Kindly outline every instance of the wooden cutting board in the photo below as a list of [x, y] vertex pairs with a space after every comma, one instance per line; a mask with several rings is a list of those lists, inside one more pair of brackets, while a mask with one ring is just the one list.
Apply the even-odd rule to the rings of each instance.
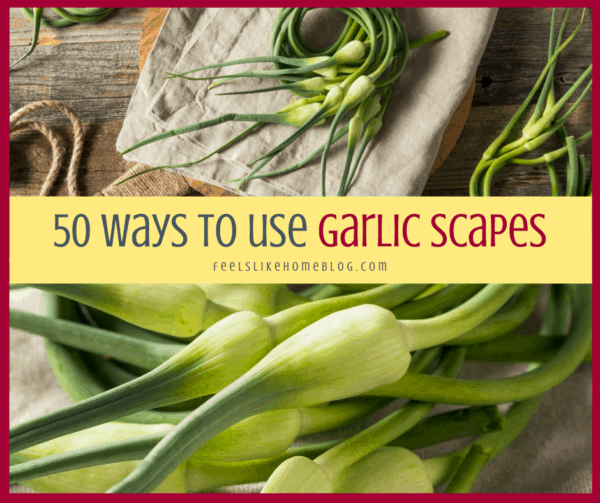
[[[474, 76], [470, 86], [446, 128], [431, 173], [434, 173], [448, 156], [456, 144], [467, 120], [472, 102], [476, 81]], [[150, 52], [156, 41], [161, 27], [168, 12], [168, 8], [149, 8], [146, 16], [140, 41], [140, 72], [141, 72]], [[231, 196], [235, 194], [219, 187], [181, 176], [190, 187], [207, 196]], [[138, 178], [145, 178], [145, 175]], [[162, 173], [162, 171], [152, 173]]]

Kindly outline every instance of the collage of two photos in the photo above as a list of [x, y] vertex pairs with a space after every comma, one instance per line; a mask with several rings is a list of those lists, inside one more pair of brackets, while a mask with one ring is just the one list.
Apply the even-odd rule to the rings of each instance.
[[592, 8], [490, 7], [248, 7], [10, 8], [10, 384], [9, 389], [10, 493], [236, 493], [592, 493]]

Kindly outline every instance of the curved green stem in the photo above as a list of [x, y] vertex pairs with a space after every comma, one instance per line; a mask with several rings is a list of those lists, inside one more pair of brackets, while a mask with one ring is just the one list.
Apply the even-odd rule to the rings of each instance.
[[591, 343], [591, 322], [592, 314], [590, 285], [577, 285], [575, 289], [573, 311], [578, 314], [572, 321], [567, 342], [563, 344], [555, 356], [538, 368], [527, 373], [498, 380], [465, 380], [408, 373], [394, 384], [374, 390], [367, 394], [378, 396], [392, 396], [450, 404], [469, 405], [489, 405], [527, 400], [557, 385], [569, 376], [585, 358]]
[[513, 294], [521, 289], [523, 285], [499, 285], [491, 284], [486, 286], [480, 291], [461, 305], [447, 312], [432, 318], [417, 320], [399, 320], [400, 325], [406, 327], [412, 335], [409, 339], [409, 347], [413, 350], [445, 343], [466, 333], [479, 325], [489, 318], [509, 300]]

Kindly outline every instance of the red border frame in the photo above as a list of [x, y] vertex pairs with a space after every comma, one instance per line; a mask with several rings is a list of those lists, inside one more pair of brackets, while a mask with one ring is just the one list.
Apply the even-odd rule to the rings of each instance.
[[[496, 0], [495, 2], [470, 1], [460, 0], [452, 2], [430, 0], [424, 5], [417, 1], [405, 2], [376, 2], [375, 6], [386, 7], [508, 7], [516, 8], [531, 7], [543, 8], [563, 7], [565, 2], [529, 0], [525, 5], [521, 2]], [[9, 295], [7, 286], [9, 282], [9, 197], [1, 203], [2, 211], [0, 233], [2, 246], [1, 253], [3, 264], [1, 270], [2, 282], [5, 286], [3, 297], [5, 306], [0, 313], [0, 325], [5, 327], [4, 332], [7, 336], [5, 344], [5, 369], [9, 370], [9, 340], [8, 336], [9, 318], [8, 311]], [[261, 0], [253, 2], [229, 1], [199, 3], [181, 0], [168, 7], [283, 7], [290, 4], [281, 0]], [[248, 494], [203, 494], [200, 498], [223, 501], [239, 498], [249, 499], [264, 498], [264, 495]], [[311, 496], [311, 500], [332, 501], [365, 500], [370, 495], [320, 495]], [[343, 2], [329, 0], [325, 2], [302, 2], [301, 6], [336, 7], [350, 7], [364, 5], [364, 2]], [[81, 495], [71, 495], [45, 494], [32, 496], [49, 501], [79, 501]], [[9, 93], [10, 82], [9, 63], [9, 52], [5, 51], [2, 66], [7, 84], [5, 91], [10, 116]], [[548, 494], [543, 496], [548, 502], [569, 499], [591, 498], [591, 495], [566, 494]], [[152, 1], [140, 2], [129, 0], [119, 7], [163, 7], [165, 3]], [[113, 495], [112, 498], [130, 501], [142, 501], [141, 498], [161, 498], [161, 495]], [[4, 401], [5, 432], [9, 430], [8, 421], [8, 375], [3, 389]], [[7, 168], [10, 164], [10, 149], [9, 142], [2, 144], [2, 157], [7, 161]], [[9, 169], [6, 169], [2, 180], [3, 189], [9, 194], [10, 182]], [[4, 477], [8, 486], [8, 437], [5, 447]], [[402, 495], [403, 500], [417, 498], [427, 499], [442, 497], [438, 495]], [[600, 106], [597, 101], [593, 106], [593, 124], [597, 123], [597, 118], [600, 112]], [[380, 501], [396, 501], [398, 495], [377, 495]], [[593, 290], [593, 308], [600, 306], [597, 286]], [[488, 501], [505, 501], [502, 494], [486, 495]], [[286, 495], [286, 499], [298, 501], [302, 501], [305, 495]], [[523, 494], [515, 494], [510, 498], [525, 501], [528, 495]], [[597, 344], [593, 351], [594, 359], [600, 358], [600, 348]], [[599, 278], [598, 268], [593, 269], [593, 279], [597, 285]], [[88, 6], [85, 2], [70, 2], [70, 6], [75, 7]], [[593, 49], [598, 45], [599, 35], [593, 33]], [[600, 241], [600, 234], [593, 236], [593, 249]], [[592, 60], [598, 65], [600, 58], [600, 53], [595, 53]], [[464, 495], [444, 495], [443, 498], [464, 498]], [[93, 500], [105, 497], [101, 495], [85, 495]], [[597, 365], [592, 377], [597, 381], [597, 376], [600, 371]], [[593, 151], [597, 148], [600, 141], [593, 138]], [[593, 409], [594, 418], [600, 410], [600, 405]], [[11, 499], [30, 496], [25, 495], [10, 495]], [[598, 209], [593, 206], [593, 218], [597, 217]], [[10, 33], [8, 29], [6, 35], [8, 48], [10, 38]], [[592, 484], [598, 483], [598, 476], [593, 476]], [[594, 179], [594, 185], [600, 185], [597, 175]], [[594, 452], [600, 440], [593, 441]], [[192, 498], [199, 496], [191, 494], [180, 496]], [[598, 461], [598, 454], [593, 454], [593, 462]], [[468, 495], [467, 498], [479, 498], [479, 495]], [[598, 74], [597, 66], [593, 72], [593, 76]], [[600, 323], [594, 319], [596, 327]], [[7, 130], [5, 138], [10, 137]]]

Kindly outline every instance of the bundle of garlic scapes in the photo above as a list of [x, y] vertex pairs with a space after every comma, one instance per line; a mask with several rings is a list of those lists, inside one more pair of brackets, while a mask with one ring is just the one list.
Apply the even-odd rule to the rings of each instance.
[[[348, 134], [346, 160], [337, 195], [344, 196], [348, 191], [367, 146], [380, 129], [393, 85], [406, 66], [410, 49], [444, 37], [447, 33], [442, 30], [410, 43], [405, 29], [395, 8], [344, 8], [336, 9], [347, 16], [347, 22], [336, 42], [324, 49], [311, 48], [302, 38], [299, 27], [310, 8], [285, 8], [280, 10], [273, 24], [269, 39], [271, 55], [227, 62], [203, 67], [179, 74], [168, 74], [170, 78], [183, 78], [193, 80], [217, 80], [209, 89], [239, 78], [279, 79], [280, 85], [230, 94], [248, 94], [286, 89], [301, 98], [273, 113], [265, 114], [231, 113], [199, 123], [167, 131], [138, 142], [120, 154], [125, 154], [143, 146], [173, 136], [197, 131], [231, 121], [255, 122], [249, 128], [202, 159], [175, 165], [157, 167], [137, 173], [121, 182], [155, 169], [188, 167], [200, 163], [238, 141], [248, 133], [266, 123], [294, 126], [298, 129], [280, 144], [247, 165], [253, 168], [244, 178], [237, 180], [239, 189], [248, 180], [278, 176], [303, 168], [314, 158], [321, 155], [321, 195], [326, 196], [326, 167], [328, 153], [332, 144]], [[268, 172], [260, 172], [266, 165], [310, 128], [323, 123], [329, 117], [333, 117], [326, 142], [307, 157], [296, 164]], [[200, 71], [247, 63], [273, 63], [274, 70], [251, 70], [214, 77], [189, 77]], [[349, 121], [338, 130], [341, 121], [350, 111], [354, 111]]]
[[[577, 147], [592, 138], [592, 129], [577, 138], [568, 134], [565, 127], [566, 122], [577, 109], [592, 86], [591, 77], [572, 105], [565, 111], [563, 110], [575, 93], [592, 74], [592, 63], [586, 69], [558, 101], [555, 95], [554, 82], [554, 73], [558, 57], [575, 37], [581, 28], [585, 17], [586, 9], [583, 9], [580, 22], [570, 35], [563, 42], [563, 37], [571, 9], [566, 10], [565, 14], [555, 39], [555, 27], [557, 20], [557, 8], [552, 11], [548, 50], [548, 60], [532, 89], [522, 105], [517, 110], [503, 130], [483, 154], [471, 177], [469, 189], [471, 196], [490, 196], [493, 177], [506, 166], [510, 164], [531, 166], [545, 164], [549, 173], [553, 196], [559, 196], [559, 186], [557, 173], [554, 163], [562, 157], [566, 157], [566, 183], [565, 196], [592, 196], [592, 183], [591, 176], [586, 185], [586, 156], [577, 154]], [[539, 90], [539, 97], [532, 113], [522, 130], [520, 138], [513, 140], [509, 136]], [[528, 158], [522, 156], [539, 148], [556, 134], [563, 144], [561, 148]]]
[[[43, 284], [34, 286], [45, 291], [46, 311], [42, 316], [14, 310], [10, 313], [11, 326], [45, 337], [48, 358], [59, 382], [75, 403], [12, 428], [10, 434], [11, 480], [44, 492], [196, 492], [245, 482], [267, 481], [263, 492], [428, 492], [448, 481], [447, 492], [469, 492], [481, 469], [519, 435], [539, 405], [542, 394], [567, 378], [582, 362], [591, 361], [591, 286], [552, 285], [539, 337], [513, 334], [535, 308], [541, 289], [540, 285], [318, 285], [296, 295], [283, 285], [109, 285]], [[387, 405], [398, 396], [410, 401], [362, 432], [343, 440], [299, 446], [293, 445], [298, 437], [354, 423]], [[464, 360], [530, 362], [527, 373], [499, 380], [466, 380], [456, 377]], [[454, 453], [421, 460], [413, 450], [444, 441], [477, 434], [479, 438]], [[437, 403], [467, 406], [451, 413], [428, 415]], [[497, 404], [513, 402], [506, 416], [499, 416]]]

